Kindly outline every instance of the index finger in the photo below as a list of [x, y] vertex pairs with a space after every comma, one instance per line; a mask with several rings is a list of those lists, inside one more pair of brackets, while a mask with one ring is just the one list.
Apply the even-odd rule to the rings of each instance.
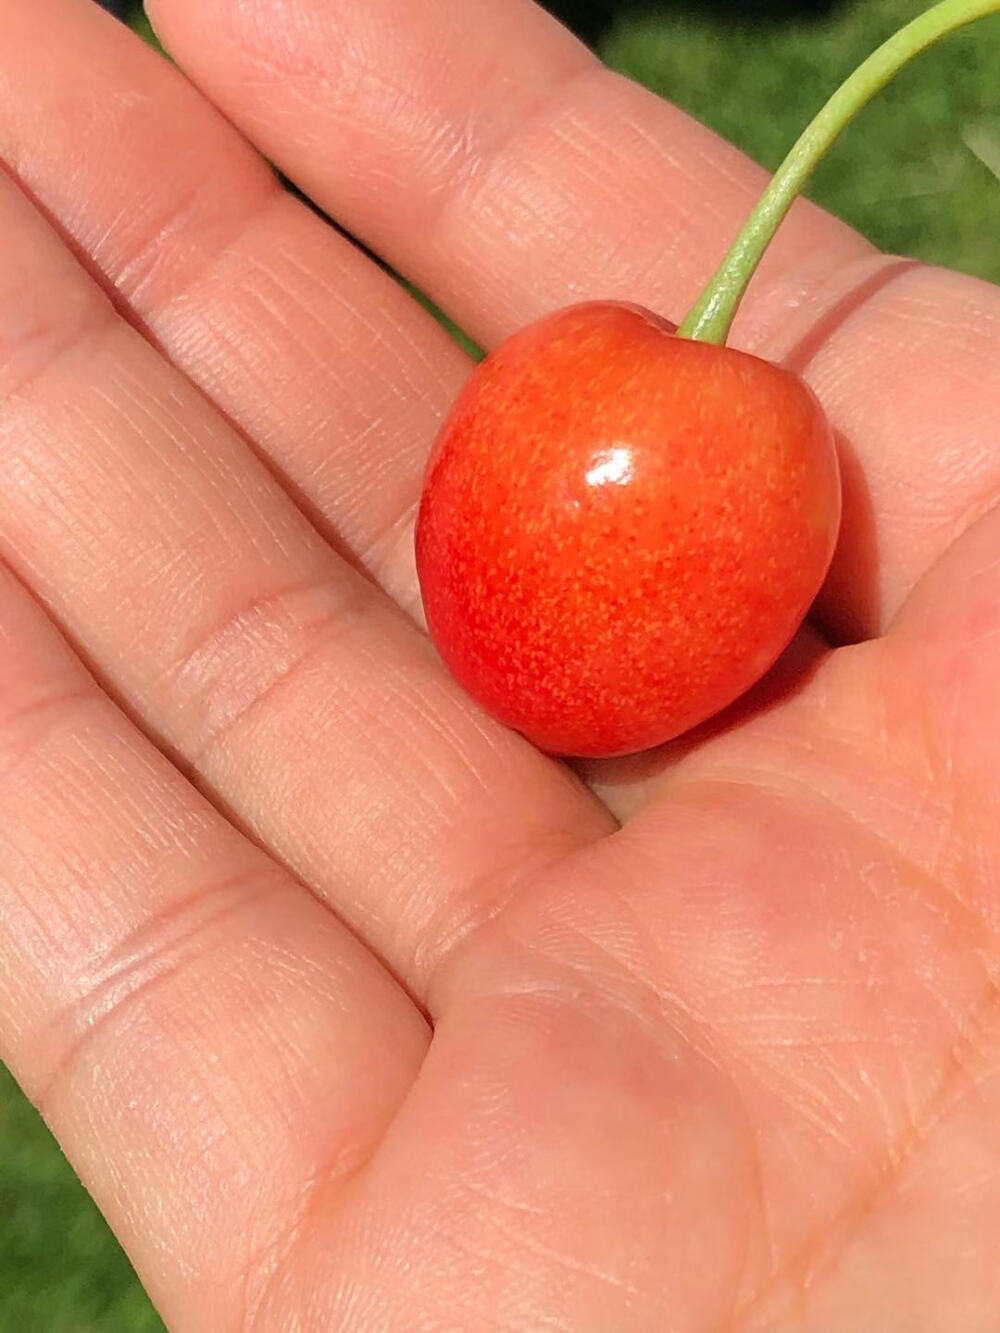
[[[292, 8], [242, 0], [153, 0], [151, 14], [173, 52], [224, 110], [336, 218], [414, 280], [480, 341], [490, 344], [543, 311], [584, 296], [633, 299], [677, 319], [694, 299], [762, 187], [766, 175], [739, 152], [671, 106], [601, 67], [565, 30], [528, 0], [485, 0], [458, 8], [441, 0], [302, 0]], [[845, 525], [826, 606], [837, 634], [855, 638], [880, 630], [924, 572], [992, 497], [1000, 481], [993, 426], [1000, 409], [1000, 296], [987, 284], [886, 259], [849, 228], [810, 204], [797, 204], [765, 261], [734, 334], [735, 343], [789, 363], [815, 386], [845, 444]]]
[[[225, 0], [208, 7], [191, 0], [152, 0], [148, 10], [174, 55], [258, 145], [341, 223], [427, 290], [469, 332], [489, 345], [528, 320], [570, 299], [646, 291], [671, 318], [691, 304], [767, 180], [766, 173], [736, 149], [668, 103], [603, 67], [581, 43], [530, 0], [485, 0], [457, 8], [441, 0], [307, 0], [286, 9], [261, 0]], [[872, 246], [829, 215], [808, 204], [798, 210], [771, 251], [756, 299], [785, 309], [846, 264], [872, 256]]]

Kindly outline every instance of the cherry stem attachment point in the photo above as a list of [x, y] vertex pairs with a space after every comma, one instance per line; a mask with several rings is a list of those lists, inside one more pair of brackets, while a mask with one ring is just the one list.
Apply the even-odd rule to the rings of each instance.
[[856, 69], [827, 102], [789, 152], [703, 293], [678, 329], [679, 336], [720, 345], [725, 344], [742, 297], [768, 246], [794, 202], [833, 143], [871, 99], [911, 60], [948, 34], [972, 22], [1000, 12], [1000, 0], [942, 0], [894, 34]]

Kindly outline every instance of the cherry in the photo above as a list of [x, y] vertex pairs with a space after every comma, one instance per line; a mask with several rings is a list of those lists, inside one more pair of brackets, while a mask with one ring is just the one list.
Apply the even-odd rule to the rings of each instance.
[[831, 432], [817, 400], [800, 380], [765, 361], [724, 347], [679, 338], [647, 311], [612, 303], [591, 303], [546, 317], [503, 343], [474, 373], [444, 426], [431, 461], [418, 525], [417, 550], [428, 628], [454, 675], [487, 709], [549, 752], [607, 756], [657, 745], [716, 712], [746, 690], [785, 648], [820, 587], [832, 555], [839, 521], [839, 479]]
[[551, 314], [506, 340], [473, 373], [444, 425], [429, 461], [416, 532], [417, 565], [430, 634], [455, 677], [491, 712], [550, 753], [600, 757], [644, 749], [673, 738], [732, 702], [766, 671], [789, 642], [822, 584], [835, 547], [840, 513], [839, 479], [832, 433], [817, 399], [802, 381], [777, 365], [724, 346], [735, 312], [764, 250], [808, 177], [844, 125], [912, 56], [957, 27], [1000, 9], [1000, 0], [943, 0], [883, 44], [836, 92], [790, 152], [697, 305], [676, 333], [664, 320], [638, 306], [596, 301]]

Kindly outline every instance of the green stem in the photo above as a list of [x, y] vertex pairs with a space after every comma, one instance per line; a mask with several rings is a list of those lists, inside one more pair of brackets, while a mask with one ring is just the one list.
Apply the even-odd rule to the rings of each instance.
[[797, 197], [832, 144], [859, 112], [911, 59], [953, 31], [972, 22], [1000, 12], [1000, 0], [942, 0], [887, 40], [843, 83], [803, 133], [778, 170], [717, 271], [677, 332], [684, 337], [724, 345], [741, 299], [769, 243]]

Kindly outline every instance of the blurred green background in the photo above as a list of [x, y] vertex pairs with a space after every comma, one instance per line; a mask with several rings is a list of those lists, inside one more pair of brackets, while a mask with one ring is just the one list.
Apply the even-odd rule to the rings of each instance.
[[[812, 182], [809, 194], [887, 251], [906, 254], [1000, 282], [1000, 18], [992, 18], [951, 36], [905, 69], [845, 133]], [[732, 4], [701, 2], [645, 5], [625, 11], [603, 29], [597, 43], [605, 60], [686, 109], [769, 168], [776, 168], [795, 138], [828, 95], [879, 42], [929, 5], [918, 0], [860, 0], [838, 4]]]
[[[548, 6], [592, 43], [607, 62], [679, 104], [772, 168], [828, 92], [886, 35], [925, 7], [917, 0], [814, 0], [810, 5], [784, 0], [662, 0], [658, 3], [618, 3], [614, 0], [548, 0]], [[953, 37], [904, 73], [848, 133], [815, 179], [811, 195], [884, 247], [1000, 281], [1000, 20], [990, 20]], [[162, 1328], [118, 1246], [38, 1119], [0, 1065], [0, 1333], [141, 1333]], [[107, 6], [142, 27], [141, 13], [129, 0], [105, 0]]]

